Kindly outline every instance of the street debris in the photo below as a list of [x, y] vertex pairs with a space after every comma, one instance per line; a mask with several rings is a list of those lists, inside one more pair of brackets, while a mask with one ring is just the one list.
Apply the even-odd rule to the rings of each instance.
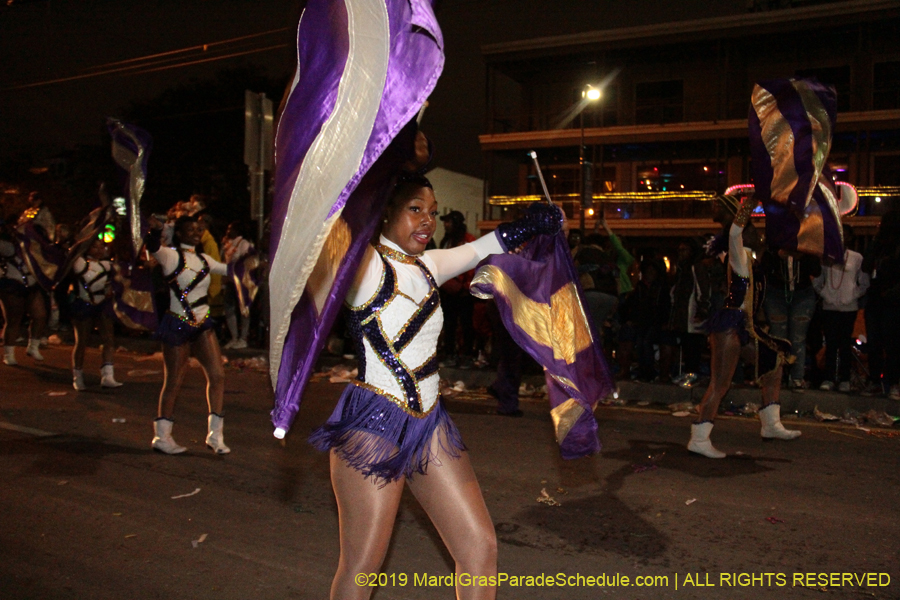
[[256, 356], [258, 357], [242, 358], [237, 358], [230, 361], [229, 366], [240, 369], [249, 369], [264, 372], [268, 371], [269, 365], [265, 356]]
[[67, 392], [63, 391], [50, 391], [46, 393], [48, 394], [46, 395], [53, 397], [63, 396], [67, 395]]
[[632, 467], [634, 473], [639, 473], [654, 470], [659, 467], [655, 464], [647, 464], [643, 465], [633, 464]]
[[840, 419], [837, 416], [829, 413], [825, 413], [820, 411], [817, 405], [816, 405], [813, 412], [815, 419], [822, 422], [827, 421], [836, 421]]
[[746, 416], [754, 416], [758, 414], [760, 407], [757, 403], [749, 402], [739, 409], [739, 413]]
[[690, 505], [697, 501], [697, 499], [695, 498], [691, 498], [685, 501], [685, 505]]
[[48, 345], [54, 345], [54, 346], [63, 344], [62, 343], [62, 339], [56, 334], [50, 335], [47, 341]]
[[771, 516], [764, 519], [767, 521], [772, 524], [784, 523], [784, 520], [776, 518], [777, 517]]
[[205, 541], [207, 537], [206, 533], [200, 535], [198, 539], [194, 540], [191, 541], [192, 547], [196, 549], [199, 545]]
[[697, 412], [697, 407], [691, 402], [678, 402], [670, 404], [668, 408], [672, 412], [673, 416], [686, 416], [693, 412]]
[[123, 537], [126, 539], [137, 537], [138, 534], [128, 534]]
[[62, 480], [58, 482], [57, 485], [62, 486], [68, 484], [68, 480]]
[[188, 493], [174, 496], [171, 497], [172, 500], [177, 499], [189, 497], [198, 494], [201, 490], [201, 488], [197, 488], [192, 492]]
[[537, 502], [544, 504], [548, 506], [561, 506], [561, 504], [551, 496], [547, 493], [546, 488], [542, 488], [541, 495], [537, 498]]
[[161, 350], [152, 354], [140, 357], [133, 358], [136, 362], [152, 361], [150, 360], [157, 361], [163, 361], [163, 356]]
[[115, 423], [125, 423], [127, 419], [123, 418], [112, 418], [112, 422]]
[[868, 423], [882, 427], [892, 427], [896, 419], [890, 415], [883, 411], [879, 411], [875, 409], [872, 409], [865, 414], [865, 417]]
[[650, 402], [645, 400], [644, 401], [640, 401], [635, 404], [638, 406], [649, 406], [650, 404]]
[[441, 380], [439, 384], [440, 388], [440, 395], [448, 397], [452, 397], [467, 390], [465, 382], [459, 380], [452, 384], [446, 380]]
[[150, 369], [132, 369], [127, 372], [128, 377], [142, 377], [153, 376], [162, 374], [162, 371], [158, 370]]

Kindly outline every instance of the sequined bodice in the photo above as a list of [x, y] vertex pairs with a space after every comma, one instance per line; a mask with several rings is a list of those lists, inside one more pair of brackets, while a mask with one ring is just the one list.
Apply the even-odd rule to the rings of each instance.
[[[436, 348], [443, 321], [437, 284], [432, 274], [421, 260], [378, 246], [383, 264], [383, 274], [378, 291], [365, 305], [350, 308], [349, 324], [358, 346], [359, 372], [357, 384], [383, 395], [414, 416], [421, 416], [431, 410], [438, 400], [439, 384]], [[403, 283], [413, 278], [426, 278], [430, 290], [423, 299], [415, 300]]]
[[208, 298], [207, 293], [210, 282], [210, 267], [204, 255], [178, 248], [179, 262], [175, 270], [170, 274], [166, 278], [170, 288], [170, 312], [187, 322], [196, 325], [204, 322], [209, 313]]

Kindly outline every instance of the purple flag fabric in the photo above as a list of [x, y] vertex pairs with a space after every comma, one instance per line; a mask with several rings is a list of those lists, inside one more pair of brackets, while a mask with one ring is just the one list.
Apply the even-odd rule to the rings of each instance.
[[601, 447], [597, 434], [597, 425], [593, 412], [598, 402], [612, 392], [614, 387], [590, 313], [584, 309], [583, 295], [565, 236], [561, 231], [556, 236], [539, 236], [530, 242], [521, 253], [491, 255], [480, 264], [471, 285], [472, 293], [481, 298], [494, 298], [505, 326], [516, 343], [544, 367], [550, 399], [552, 417], [562, 457], [568, 460], [600, 452]]
[[748, 119], [755, 195], [763, 204], [766, 215], [766, 240], [772, 248], [811, 254], [840, 263], [844, 254], [838, 195], [835, 191], [834, 181], [826, 163], [832, 143], [832, 134], [836, 116], [836, 94], [834, 88], [827, 87], [813, 80], [778, 79], [758, 83], [754, 88]]
[[394, 177], [413, 149], [416, 115], [433, 89], [443, 66], [443, 41], [429, 0], [309, 0], [298, 27], [298, 68], [278, 125], [276, 143], [275, 198], [272, 216], [272, 258], [269, 279], [271, 326], [270, 349], [270, 373], [276, 396], [272, 417], [278, 436], [289, 429], [296, 415], [305, 386], [375, 228]]

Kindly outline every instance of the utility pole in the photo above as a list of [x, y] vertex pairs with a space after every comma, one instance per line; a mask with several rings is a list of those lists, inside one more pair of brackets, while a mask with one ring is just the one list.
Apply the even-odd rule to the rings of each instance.
[[274, 160], [274, 122], [272, 101], [263, 93], [258, 94], [247, 90], [245, 94], [245, 131], [244, 160], [249, 172], [249, 187], [251, 198], [251, 219], [257, 221], [257, 244], [261, 242], [264, 230], [264, 218], [266, 193], [265, 172], [273, 170]]

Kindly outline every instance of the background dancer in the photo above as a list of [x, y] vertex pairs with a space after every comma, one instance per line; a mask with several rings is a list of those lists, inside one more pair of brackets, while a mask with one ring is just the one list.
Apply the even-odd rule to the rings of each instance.
[[101, 337], [102, 349], [101, 386], [108, 388], [120, 387], [121, 383], [115, 380], [113, 361], [115, 351], [114, 342], [114, 321], [110, 304], [112, 296], [113, 263], [109, 260], [109, 249], [102, 240], [95, 239], [88, 248], [85, 257], [78, 256], [73, 263], [72, 282], [69, 306], [75, 337], [75, 342], [72, 354], [73, 386], [76, 391], [86, 390], [83, 375], [83, 366], [88, 337], [95, 324], [98, 328]]
[[196, 250], [203, 232], [194, 217], [184, 216], [178, 219], [174, 227], [176, 248], [160, 247], [163, 224], [153, 217], [149, 221], [151, 230], [146, 240], [147, 249], [159, 263], [170, 287], [170, 309], [163, 317], [154, 336], [163, 344], [164, 381], [159, 401], [158, 414], [154, 424], [155, 436], [151, 442], [152, 448], [168, 454], [182, 453], [187, 449], [177, 444], [172, 436], [173, 418], [176, 398], [192, 353], [200, 363], [207, 381], [206, 393], [209, 412], [206, 445], [220, 455], [231, 451], [224, 443], [223, 428], [224, 369], [222, 364], [221, 351], [213, 329], [214, 323], [208, 318], [209, 310], [207, 294], [211, 273], [227, 275], [227, 266]]
[[39, 348], [41, 340], [45, 334], [47, 322], [47, 306], [46, 297], [35, 276], [23, 258], [17, 234], [13, 229], [4, 223], [0, 223], [0, 303], [4, 316], [3, 342], [4, 346], [3, 363], [12, 367], [18, 364], [15, 354], [15, 345], [21, 334], [22, 322], [27, 312], [30, 323], [30, 332], [26, 354], [39, 362], [44, 360]]
[[727, 248], [728, 258], [728, 292], [724, 307], [710, 317], [708, 325], [711, 354], [711, 371], [710, 382], [700, 404], [698, 421], [691, 425], [691, 438], [687, 446], [689, 451], [711, 458], [724, 458], [726, 454], [715, 448], [709, 439], [721, 400], [728, 391], [739, 360], [742, 356], [756, 365], [756, 379], [760, 386], [762, 395], [762, 407], [759, 412], [761, 423], [761, 436], [765, 439], [793, 439], [801, 435], [800, 431], [785, 429], [780, 420], [779, 394], [781, 386], [782, 366], [790, 352], [790, 343], [786, 340], [771, 337], [754, 324], [754, 317], [764, 296], [764, 280], [754, 273], [752, 254], [754, 250], [761, 251], [758, 236], [749, 221], [750, 215], [757, 202], [753, 197], [745, 199], [742, 205], [735, 196], [721, 196], [716, 199], [720, 208], [736, 215], [728, 231], [727, 242], [722, 235], [713, 243], [711, 250], [716, 253]]

